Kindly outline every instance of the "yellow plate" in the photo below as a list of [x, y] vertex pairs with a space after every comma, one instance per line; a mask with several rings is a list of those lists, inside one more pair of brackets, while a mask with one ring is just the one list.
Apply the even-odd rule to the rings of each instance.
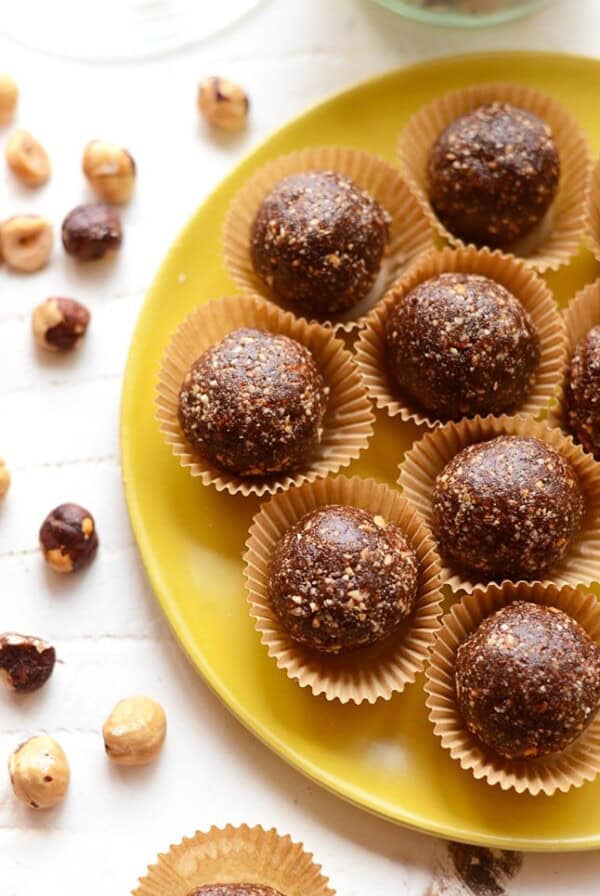
[[[236, 716], [283, 758], [332, 791], [371, 811], [414, 828], [455, 839], [516, 849], [568, 850], [600, 847], [600, 779], [580, 790], [550, 798], [517, 796], [476, 781], [440, 748], [426, 716], [421, 680], [389, 703], [361, 707], [330, 705], [291, 682], [266, 654], [248, 616], [243, 585], [241, 555], [247, 529], [259, 502], [217, 493], [183, 471], [163, 443], [154, 418], [153, 397], [157, 369], [169, 335], [185, 315], [198, 304], [232, 291], [221, 262], [221, 231], [226, 210], [233, 195], [258, 166], [283, 153], [309, 145], [339, 143], [373, 151], [392, 161], [398, 133], [410, 114], [439, 93], [476, 82], [500, 79], [527, 82], [554, 95], [572, 110], [586, 126], [596, 150], [600, 144], [600, 120], [597, 113], [600, 62], [558, 55], [500, 54], [442, 60], [393, 72], [338, 95], [284, 127], [248, 157], [215, 191], [193, 217], [166, 258], [145, 301], [133, 339], [124, 385], [121, 426], [123, 475], [131, 519], [141, 553], [159, 601], [181, 643], [200, 672]], [[393, 483], [401, 454], [419, 433], [415, 427], [379, 416], [375, 437], [367, 456], [349, 470]], [[561, 301], [598, 273], [591, 255], [584, 251], [569, 269], [549, 277]]]

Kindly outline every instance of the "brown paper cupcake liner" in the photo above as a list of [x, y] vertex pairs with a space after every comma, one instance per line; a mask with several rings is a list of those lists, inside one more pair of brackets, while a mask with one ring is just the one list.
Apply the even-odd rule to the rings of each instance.
[[[265, 195], [282, 179], [292, 174], [320, 170], [332, 170], [348, 177], [373, 196], [391, 216], [390, 241], [377, 281], [367, 296], [352, 308], [339, 314], [333, 314], [317, 319], [322, 325], [349, 332], [360, 326], [365, 315], [381, 298], [394, 280], [423, 252], [434, 247], [434, 234], [425, 212], [415, 198], [397, 169], [372, 154], [344, 147], [328, 146], [301, 150], [276, 159], [257, 171], [234, 198], [226, 218], [223, 237], [225, 267], [241, 292], [257, 294], [270, 301], [276, 302], [267, 285], [255, 274], [250, 255], [250, 234], [252, 222]], [[300, 316], [299, 308], [291, 307], [287, 308]]]
[[[252, 523], [244, 557], [250, 612], [269, 654], [285, 672], [301, 686], [310, 688], [313, 694], [344, 703], [374, 702], [389, 699], [414, 680], [423, 668], [439, 625], [442, 597], [439, 588], [439, 560], [430, 531], [413, 508], [399, 492], [373, 480], [338, 476], [280, 494], [264, 504]], [[320, 506], [333, 504], [359, 507], [396, 523], [401, 527], [417, 556], [419, 564], [419, 596], [412, 614], [395, 634], [384, 642], [344, 656], [326, 657], [298, 645], [292, 641], [273, 610], [268, 594], [268, 569], [274, 548], [287, 529], [306, 513]]]
[[596, 260], [600, 261], [600, 160], [598, 160], [593, 169], [590, 192], [587, 205], [587, 242]]
[[541, 356], [535, 384], [524, 403], [512, 413], [537, 416], [547, 407], [556, 393], [563, 371], [567, 355], [565, 326], [551, 292], [543, 280], [519, 260], [488, 249], [478, 250], [472, 247], [432, 252], [421, 258], [392, 287], [384, 299], [370, 314], [355, 346], [357, 364], [369, 394], [379, 408], [385, 408], [390, 416], [399, 416], [402, 420], [433, 427], [445, 422], [424, 410], [408, 395], [403, 395], [388, 370], [385, 333], [387, 320], [394, 307], [417, 285], [444, 272], [463, 272], [483, 275], [501, 284], [520, 301], [530, 317], [540, 338]]
[[[539, 580], [532, 580], [529, 584], [565, 586], [588, 586], [600, 580], [600, 465], [569, 437], [547, 423], [525, 417], [504, 415], [499, 417], [477, 417], [449, 423], [428, 433], [411, 448], [400, 465], [399, 481], [405, 495], [422, 515], [427, 525], [432, 527], [432, 494], [436, 478], [448, 461], [467, 445], [489, 440], [501, 435], [517, 435], [541, 439], [570, 461], [576, 471], [586, 506], [582, 527], [571, 543], [562, 561]], [[480, 579], [473, 573], [445, 563], [442, 556], [442, 581], [449, 585], [453, 592], [480, 593], [490, 586], [490, 581]], [[503, 585], [511, 580], [505, 580], [497, 585]]]
[[[200, 478], [203, 484], [231, 494], [258, 495], [270, 494], [335, 473], [355, 459], [366, 448], [373, 431], [373, 415], [368, 397], [351, 354], [331, 331], [299, 319], [270, 303], [256, 297], [231, 296], [212, 301], [199, 307], [186, 318], [174, 333], [164, 355], [158, 377], [156, 400], [158, 421], [165, 440], [182, 466], [188, 468], [192, 476]], [[187, 441], [178, 422], [178, 396], [184, 377], [192, 363], [206, 350], [219, 341], [228, 333], [240, 327], [254, 327], [293, 338], [309, 349], [330, 391], [323, 424], [323, 433], [318, 452], [308, 469], [264, 478], [244, 479], [214, 465]]]
[[213, 827], [206, 833], [198, 833], [171, 847], [167, 853], [159, 855], [156, 863], [150, 866], [132, 896], [190, 896], [196, 889], [205, 885], [242, 883], [267, 886], [286, 896], [335, 896], [319, 866], [314, 861], [312, 855], [306, 852], [302, 844], [294, 843], [289, 836], [280, 836], [274, 828], [268, 831], [259, 826], [251, 828], [246, 825], [236, 828], [229, 825], [223, 829]]
[[467, 730], [456, 703], [455, 675], [456, 652], [459, 646], [483, 619], [516, 599], [558, 607], [578, 622], [595, 642], [600, 644], [600, 605], [595, 595], [572, 589], [521, 584], [515, 585], [492, 586], [483, 594], [466, 596], [443, 617], [441, 629], [436, 639], [431, 661], [426, 671], [429, 717], [444, 749], [477, 779], [482, 779], [505, 790], [514, 789], [518, 793], [527, 792], [532, 795], [543, 793], [549, 796], [558, 791], [565, 792], [595, 778], [600, 769], [600, 713], [584, 732], [561, 752], [524, 760], [510, 760], [489, 749]]
[[429, 151], [443, 130], [453, 121], [483, 104], [495, 101], [507, 102], [537, 115], [551, 127], [561, 160], [561, 177], [558, 193], [547, 216], [533, 232], [510, 248], [511, 252], [537, 271], [555, 270], [567, 263], [578, 250], [585, 229], [586, 205], [589, 189], [591, 157], [587, 138], [574, 116], [555, 100], [527, 85], [492, 83], [472, 86], [443, 95], [418, 111], [409, 121], [400, 137], [399, 150], [402, 172], [413, 189], [434, 228], [453, 245], [465, 245], [462, 241], [447, 230], [436, 215], [429, 202], [426, 167]]

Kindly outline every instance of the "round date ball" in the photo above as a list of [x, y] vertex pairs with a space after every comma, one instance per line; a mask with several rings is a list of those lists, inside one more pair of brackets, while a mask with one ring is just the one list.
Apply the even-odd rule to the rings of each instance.
[[179, 396], [179, 419], [182, 430], [189, 442], [214, 464], [242, 477], [267, 476], [306, 467], [314, 456], [322, 437], [322, 423], [327, 402], [328, 390], [310, 352], [302, 345], [289, 337], [249, 328], [235, 330], [201, 355], [186, 375]]
[[571, 463], [550, 446], [536, 438], [506, 435], [466, 447], [448, 463], [437, 477], [433, 492], [433, 527], [443, 556], [452, 563], [490, 578], [535, 578], [557, 564], [563, 557], [572, 539], [579, 530], [584, 511], [584, 502], [576, 473]]
[[505, 248], [529, 234], [543, 219], [557, 194], [561, 168], [559, 155], [550, 127], [534, 114], [506, 103], [495, 102], [482, 106], [452, 122], [441, 134], [430, 151], [427, 166], [430, 201], [439, 219], [452, 234], [467, 242]]
[[348, 178], [332, 171], [319, 171], [292, 175], [279, 182], [263, 200], [251, 228], [251, 259], [256, 273], [268, 286], [277, 300], [312, 315], [321, 316], [350, 309], [368, 294], [375, 282], [389, 239], [390, 217], [374, 198]]
[[224, 884], [216, 883], [214, 884], [206, 884], [192, 891], [188, 896], [281, 896], [281, 894], [270, 887], [258, 884], [234, 883], [230, 883]]
[[586, 451], [593, 453], [596, 460], [600, 460], [600, 326], [594, 326], [577, 345], [572, 356], [567, 376], [565, 390], [565, 413], [567, 427]]
[[458, 648], [455, 672], [457, 703], [468, 730], [484, 744], [497, 753], [510, 759], [533, 758], [562, 750], [581, 734], [594, 717], [600, 705], [600, 649], [577, 622], [559, 609], [527, 602], [516, 602], [503, 608], [484, 620]]
[[498, 414], [519, 406], [527, 397], [535, 381], [540, 355], [539, 337], [527, 313], [519, 301], [500, 284], [484, 276], [461, 273], [444, 273], [420, 284], [408, 293], [391, 312], [386, 325], [386, 342], [389, 370], [402, 392], [406, 393], [421, 407], [442, 419], [458, 419], [463, 416]]
[[120, 213], [114, 208], [102, 203], [89, 203], [74, 208], [65, 218], [62, 225], [62, 235], [63, 245], [67, 253], [83, 261], [98, 260], [110, 252], [114, 252], [120, 248], [122, 241], [122, 230]]
[[71, 573], [88, 565], [95, 557], [99, 543], [93, 517], [84, 507], [71, 503], [66, 503], [55, 508], [46, 518], [41, 526], [39, 536], [40, 544], [45, 560], [54, 571], [61, 573]]
[[356, 507], [331, 505], [309, 512], [286, 532], [274, 549], [269, 572], [269, 594], [275, 611], [286, 631], [296, 643], [324, 653], [339, 654], [371, 645], [391, 635], [411, 612], [417, 599], [418, 581], [418, 562], [401, 529], [394, 523]]

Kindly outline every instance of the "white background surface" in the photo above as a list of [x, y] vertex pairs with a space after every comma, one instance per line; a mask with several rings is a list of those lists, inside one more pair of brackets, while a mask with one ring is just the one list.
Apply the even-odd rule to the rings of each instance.
[[[118, 422], [120, 383], [130, 334], [145, 291], [168, 245], [198, 204], [243, 153], [280, 124], [324, 96], [372, 74], [425, 57], [491, 48], [537, 48], [597, 54], [600, 29], [600, 3], [595, 0], [568, 0], [526, 22], [488, 32], [453, 32], [414, 25], [363, 0], [270, 0], [236, 27], [207, 43], [158, 60], [117, 65], [86, 65], [50, 58], [0, 38], [0, 67], [14, 74], [23, 91], [17, 122], [35, 132], [51, 152], [55, 171], [49, 185], [34, 193], [18, 186], [0, 164], [0, 218], [25, 210], [48, 215], [58, 228], [67, 210], [90, 197], [79, 170], [82, 145], [97, 135], [128, 145], [139, 164], [138, 193], [124, 214], [125, 247], [115, 264], [78, 267], [57, 247], [50, 267], [35, 276], [17, 276], [0, 267], [0, 450], [13, 472], [13, 488], [0, 510], [0, 629], [40, 635], [54, 642], [63, 661], [43, 691], [23, 699], [0, 693], [0, 895], [103, 896], [128, 892], [157, 852], [195, 830], [232, 821], [272, 825], [304, 842], [315, 853], [340, 895], [426, 894], [443, 845], [365, 815], [314, 786], [265, 749], [226, 712], [190, 668], [163, 621], [140, 565], [127, 520], [119, 477]], [[11, 748], [40, 728], [58, 736], [71, 759], [72, 785], [67, 802], [56, 811], [36, 814], [14, 802], [3, 768]], [[116, 770], [104, 758], [100, 729], [115, 700], [139, 691], [161, 700], [169, 716], [169, 738], [159, 763], [142, 770]], [[38, 525], [53, 506], [69, 499], [84, 504], [95, 514], [102, 543], [97, 560], [85, 574], [64, 580], [47, 571], [37, 548]], [[72, 358], [42, 357], [33, 347], [28, 325], [31, 307], [52, 293], [76, 296], [93, 310], [93, 322], [84, 348]], [[195, 92], [199, 77], [215, 73], [231, 76], [246, 86], [253, 102], [251, 126], [240, 138], [215, 140], [196, 119]], [[600, 855], [528, 856], [510, 894], [596, 894]], [[0, 17], [10, 16], [10, 4], [0, 2]], [[102, 6], [90, 3], [90, 22]]]

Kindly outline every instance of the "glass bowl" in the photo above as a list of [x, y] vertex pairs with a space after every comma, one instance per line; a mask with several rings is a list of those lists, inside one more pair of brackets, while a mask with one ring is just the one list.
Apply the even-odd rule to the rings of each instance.
[[431, 24], [459, 27], [478, 27], [505, 23], [548, 6], [556, 0], [374, 0], [378, 3], [388, 9], [415, 20]]

